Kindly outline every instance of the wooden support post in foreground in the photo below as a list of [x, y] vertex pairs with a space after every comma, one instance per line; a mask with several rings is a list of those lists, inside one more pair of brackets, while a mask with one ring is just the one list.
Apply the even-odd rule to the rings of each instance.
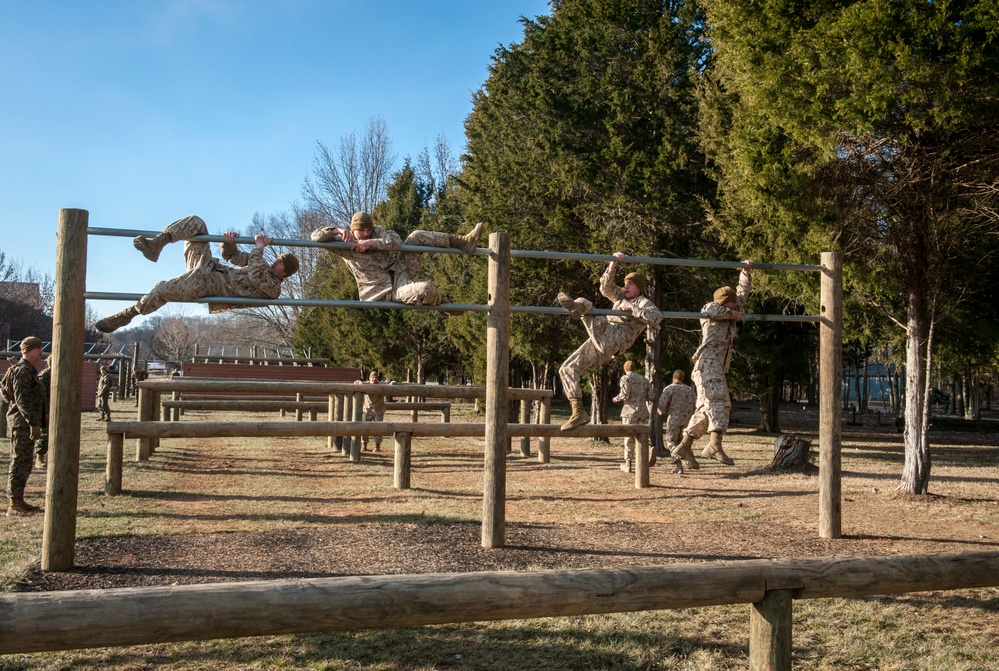
[[[551, 418], [551, 397], [546, 397], [541, 398], [538, 425], [550, 424]], [[539, 439], [538, 454], [538, 461], [541, 463], [550, 463], [550, 446], [551, 440], [549, 436], [544, 436]]]
[[840, 538], [842, 534], [841, 483], [841, 445], [842, 423], [841, 398], [842, 363], [842, 253], [826, 252], [821, 254], [821, 262], [825, 269], [821, 275], [820, 298], [821, 315], [824, 319], [819, 325], [820, 337], [819, 364], [820, 408], [819, 432], [820, 471], [819, 494], [819, 533], [821, 538]]
[[762, 600], [752, 604], [750, 619], [750, 671], [791, 671], [792, 633], [792, 590], [768, 590]]
[[396, 432], [394, 435], [395, 440], [394, 467], [394, 481], [393, 486], [397, 489], [410, 489], [411, 483], [411, 445], [412, 433]]
[[[151, 401], [155, 393], [151, 390], [140, 387], [138, 390], [138, 404], [137, 419], [141, 422], [145, 422], [152, 421], [153, 417]], [[136, 442], [136, 461], [144, 461], [149, 459], [151, 452], [150, 446], [152, 438], [139, 438]]]
[[[354, 421], [353, 416], [353, 392], [343, 395], [343, 417], [345, 421]], [[349, 436], [341, 437], [341, 455], [350, 456], [351, 441]]]
[[635, 466], [635, 489], [648, 488], [650, 483], [649, 472], [649, 447], [650, 441], [648, 436], [636, 434], [633, 438], [636, 446], [633, 458]]
[[83, 296], [85, 290], [89, 212], [79, 209], [60, 209], [57, 232], [56, 291], [54, 298], [52, 352], [54, 363], [51, 385], [51, 406], [54, 410], [49, 419], [49, 444], [41, 566], [43, 571], [66, 571], [73, 568], [78, 494], [82, 399], [82, 371], [84, 353], [85, 303]]
[[[526, 399], [521, 399], [519, 409], [519, 423], [524, 424], [530, 423], [529, 401]], [[524, 436], [520, 438], [520, 451], [522, 456], [529, 457], [531, 440], [529, 436]]]
[[123, 451], [124, 439], [124, 434], [118, 433], [112, 433], [108, 435], [106, 467], [105, 494], [109, 496], [116, 496], [121, 494], [122, 488]]
[[[363, 419], [363, 392], [353, 392], [353, 409], [352, 422], [361, 422]], [[361, 459], [361, 438], [358, 434], [350, 438], [350, 461], [358, 463]]]
[[508, 233], [496, 232], [489, 236], [488, 289], [487, 350], [484, 486], [482, 532], [482, 546], [487, 549], [504, 547], [505, 537], [506, 452], [508, 440], [509, 359], [510, 337], [510, 239]]

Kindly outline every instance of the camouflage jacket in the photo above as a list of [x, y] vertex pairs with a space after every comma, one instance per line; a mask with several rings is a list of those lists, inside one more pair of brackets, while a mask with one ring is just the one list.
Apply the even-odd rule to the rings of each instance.
[[[630, 316], [607, 316], [609, 322], [634, 328], [636, 337], [638, 333], [648, 327], [657, 327], [662, 319], [662, 314], [654, 303], [643, 294], [629, 301], [632, 307]], [[615, 269], [609, 266], [600, 279], [600, 293], [613, 302], [612, 310], [621, 310], [620, 305], [626, 300], [623, 287], [616, 285], [615, 280]]]
[[108, 373], [101, 376], [97, 388], [97, 396], [103, 398], [110, 396], [113, 386], [112, 374]]
[[0, 383], [3, 389], [3, 394], [10, 404], [7, 415], [10, 425], [17, 427], [33, 426], [40, 427], [45, 424], [44, 393], [35, 368], [26, 359], [21, 359], [9, 369]]
[[[737, 332], [737, 323], [731, 310], [716, 302], [712, 301], [704, 306], [700, 311], [708, 317], [700, 319], [703, 340], [691, 359], [695, 364], [700, 360], [704, 364], [711, 362], [721, 362], [722, 370], [728, 372]], [[738, 310], [741, 311], [751, 289], [751, 276], [745, 272], [740, 272], [737, 293]]]
[[645, 377], [631, 371], [620, 378], [620, 391], [615, 400], [624, 402], [621, 414], [622, 420], [626, 422], [636, 422], [650, 419], [649, 403], [655, 399], [655, 390]]
[[[394, 231], [375, 225], [372, 230], [370, 239], [378, 241], [373, 248], [363, 252], [358, 252], [348, 249], [332, 248], [327, 251], [342, 258], [356, 280], [360, 301], [376, 301], [390, 299], [393, 289], [393, 278], [391, 273], [395, 260], [391, 253], [400, 249], [402, 241], [399, 235]], [[315, 230], [311, 235], [312, 240], [319, 242], [341, 241], [340, 229], [333, 227], [322, 227]]]
[[[220, 270], [226, 273], [225, 286], [225, 295], [237, 297], [277, 299], [281, 294], [282, 282], [269, 272], [270, 266], [263, 257], [262, 250], [255, 248], [250, 252], [239, 250], [237, 246], [221, 243], [222, 258], [238, 268], [232, 268], [223, 266], [214, 260]], [[211, 303], [208, 311], [213, 314], [246, 306], [218, 303]]]

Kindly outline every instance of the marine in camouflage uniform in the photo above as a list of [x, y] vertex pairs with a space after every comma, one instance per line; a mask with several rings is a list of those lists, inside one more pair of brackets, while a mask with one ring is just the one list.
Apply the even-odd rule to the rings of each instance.
[[9, 404], [7, 416], [11, 434], [11, 457], [8, 478], [7, 490], [9, 501], [7, 516], [27, 515], [38, 512], [39, 508], [28, 504], [23, 500], [27, 482], [32, 470], [34, 458], [34, 443], [40, 436], [45, 417], [43, 392], [35, 365], [42, 357], [42, 341], [35, 337], [27, 337], [21, 343], [22, 358], [8, 370], [0, 384], [3, 396]]
[[584, 298], [573, 299], [560, 291], [557, 302], [573, 316], [580, 318], [589, 338], [560, 365], [559, 373], [565, 393], [572, 408], [572, 414], [568, 421], [561, 426], [561, 430], [568, 430], [588, 423], [590, 419], [582, 404], [581, 373], [589, 368], [607, 363], [616, 355], [628, 349], [642, 332], [649, 328], [657, 328], [662, 318], [661, 313], [652, 301], [643, 295], [647, 285], [646, 277], [637, 273], [630, 273], [625, 277], [624, 288], [615, 284], [615, 272], [619, 261], [624, 258], [624, 254], [619, 252], [614, 254], [618, 260], [611, 262], [600, 280], [600, 293], [613, 302], [612, 309], [632, 313], [624, 316], [588, 315], [593, 307], [593, 303]]
[[[272, 240], [266, 236], [256, 235], [255, 249], [249, 253], [240, 251], [234, 242], [237, 234], [227, 231], [221, 250], [223, 258], [239, 268], [225, 265], [212, 255], [209, 243], [190, 239], [208, 233], [205, 222], [198, 216], [188, 216], [173, 222], [153, 238], [138, 236], [133, 241], [136, 248], [152, 261], [156, 261], [163, 247], [168, 243], [184, 241], [184, 253], [187, 272], [178, 277], [158, 283], [132, 307], [98, 322], [94, 327], [103, 332], [111, 332], [127, 324], [136, 316], [150, 314], [169, 302], [190, 300], [210, 296], [218, 296], [277, 299], [280, 295], [282, 281], [299, 269], [298, 258], [289, 253], [280, 254], [270, 266], [263, 260], [263, 250]], [[238, 306], [214, 303], [209, 305], [210, 312], [215, 313], [229, 310]]]
[[113, 385], [112, 377], [106, 366], [101, 366], [100, 370], [101, 374], [97, 389], [97, 396], [99, 401], [98, 408], [100, 412], [100, 416], [99, 421], [111, 421], [111, 413], [109, 405], [109, 401]]
[[[647, 379], [635, 372], [636, 366], [634, 361], [628, 360], [624, 366], [625, 374], [621, 377], [619, 385], [619, 394], [611, 400], [624, 403], [621, 413], [622, 424], [638, 425], [647, 424], [650, 418], [649, 404], [655, 400], [655, 390]], [[631, 472], [633, 456], [637, 447], [640, 443], [643, 449], [648, 449], [647, 438], [643, 437], [637, 439], [633, 436], [627, 436], [624, 440], [624, 461], [621, 466], [621, 470], [625, 472]], [[650, 467], [656, 463], [655, 454], [650, 454], [649, 461]]]
[[[442, 300], [439, 290], [430, 282], [416, 280], [422, 261], [423, 254], [419, 252], [404, 252], [395, 257], [392, 253], [398, 251], [403, 243], [398, 233], [374, 224], [371, 216], [364, 212], [357, 212], [352, 217], [349, 228], [321, 227], [312, 232], [311, 239], [318, 242], [336, 241], [354, 243], [352, 249], [330, 248], [330, 252], [342, 258], [356, 280], [360, 301], [393, 301], [413, 305], [438, 306]], [[480, 222], [465, 236], [457, 236], [439, 232], [418, 230], [411, 232], [404, 243], [408, 246], [422, 246], [460, 249], [469, 254], [474, 254], [483, 226]]]
[[41, 430], [41, 435], [35, 443], [35, 463], [36, 467], [42, 468], [46, 466], [47, 462], [48, 440], [48, 422], [50, 414], [51, 396], [51, 387], [52, 359], [51, 356], [46, 360], [46, 368], [38, 375], [38, 379], [43, 391], [43, 406], [45, 411], [45, 415]]
[[694, 389], [683, 383], [685, 375], [681, 369], [673, 372], [673, 383], [665, 387], [658, 400], [658, 413], [665, 422], [663, 437], [666, 450], [670, 452], [680, 443], [683, 430], [686, 426], [695, 409], [696, 393]]
[[[365, 394], [362, 409], [362, 420], [366, 422], [379, 422], [383, 421], [386, 410], [386, 397], [383, 395], [371, 395]], [[374, 436], [374, 451], [380, 451], [382, 436]], [[379, 380], [377, 373], [370, 373], [368, 384], [377, 384]], [[367, 449], [368, 441], [369, 436], [361, 436], [362, 449]], [[360, 381], [359, 384], [365, 384]]]
[[724, 286], [715, 291], [712, 302], [705, 305], [700, 312], [708, 316], [701, 319], [702, 341], [692, 357], [693, 364], [692, 379], [697, 388], [697, 400], [695, 410], [683, 432], [681, 443], [672, 450], [673, 457], [680, 457], [691, 468], [699, 468], [691, 450], [692, 442], [710, 431], [710, 444], [702, 451], [702, 456], [709, 457], [728, 465], [735, 463], [722, 449], [722, 438], [729, 425], [731, 402], [726, 377], [731, 362], [738, 323], [742, 318], [742, 309], [751, 289], [751, 260], [747, 260], [740, 274], [737, 290]]

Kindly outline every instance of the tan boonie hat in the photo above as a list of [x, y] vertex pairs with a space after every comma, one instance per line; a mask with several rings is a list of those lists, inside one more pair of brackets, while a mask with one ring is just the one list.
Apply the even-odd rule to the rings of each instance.
[[373, 221], [371, 215], [365, 212], [357, 212], [351, 217], [350, 230], [355, 231], [361, 229], [370, 229], [373, 225]]
[[714, 302], [724, 305], [725, 303], [737, 301], [736, 291], [731, 286], [724, 286], [717, 289], [714, 293], [713, 298]]
[[298, 259], [294, 254], [285, 252], [279, 255], [277, 259], [282, 261], [284, 265], [285, 277], [289, 277], [299, 270], [300, 265]]
[[637, 272], [633, 272], [625, 275], [625, 281], [631, 280], [639, 289], [642, 293], [646, 290], [647, 286], [647, 278], [643, 275]]
[[30, 336], [23, 339], [20, 344], [20, 349], [23, 355], [37, 348], [42, 348], [43, 344], [41, 340], [34, 336]]

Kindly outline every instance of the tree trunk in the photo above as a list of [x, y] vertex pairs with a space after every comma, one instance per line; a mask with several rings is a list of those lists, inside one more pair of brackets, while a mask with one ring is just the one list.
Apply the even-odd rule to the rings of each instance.
[[664, 449], [663, 434], [663, 423], [658, 421], [657, 402], [664, 386], [662, 372], [658, 364], [661, 352], [661, 343], [660, 332], [658, 328], [646, 330], [646, 355], [645, 360], [646, 376], [655, 391], [655, 400], [652, 401], [650, 411], [652, 432], [650, 438], [650, 445], [660, 450]]
[[765, 388], [760, 397], [760, 422], [756, 430], [765, 433], [781, 433], [779, 422], [780, 392], [784, 382], [778, 373], [771, 371], [766, 375]]
[[931, 463], [929, 447], [925, 429], [926, 413], [926, 388], [927, 384], [930, 324], [926, 296], [917, 290], [910, 290], [907, 326], [905, 408], [903, 437], [904, 435], [905, 455], [902, 477], [897, 489], [902, 492], [923, 495], [927, 494]]

